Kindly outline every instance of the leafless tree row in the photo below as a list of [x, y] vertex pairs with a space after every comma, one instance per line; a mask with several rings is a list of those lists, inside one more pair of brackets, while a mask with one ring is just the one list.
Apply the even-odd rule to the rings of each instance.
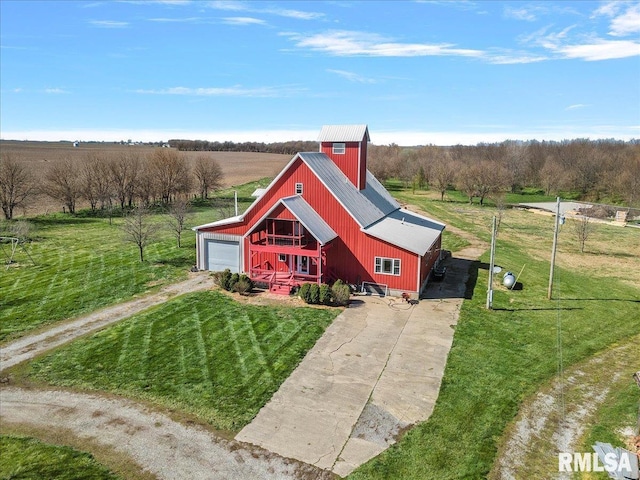
[[407, 185], [425, 181], [443, 197], [448, 187], [464, 192], [470, 199], [478, 198], [480, 203], [497, 192], [517, 192], [526, 187], [538, 188], [548, 195], [564, 192], [575, 192], [584, 199], [597, 201], [605, 197], [633, 206], [640, 204], [640, 143], [609, 140], [592, 141], [583, 139], [561, 142], [519, 142], [509, 141], [493, 144], [481, 144], [470, 146], [402, 148], [394, 144], [387, 146], [369, 146], [369, 167], [379, 179], [398, 178]]
[[178, 151], [159, 148], [147, 157], [142, 157], [134, 153], [125, 153], [110, 157], [92, 154], [81, 162], [66, 159], [52, 164], [41, 179], [36, 179], [19, 158], [3, 153], [0, 159], [0, 201], [5, 218], [11, 219], [16, 208], [23, 206], [35, 195], [41, 193], [62, 204], [69, 213], [75, 213], [77, 204], [81, 201], [86, 201], [92, 210], [110, 208], [115, 205], [123, 210], [137, 202], [147, 207], [155, 202], [166, 205], [179, 198], [187, 198], [194, 192], [205, 198], [222, 185], [223, 173], [218, 161], [205, 155], [198, 157], [192, 169]]

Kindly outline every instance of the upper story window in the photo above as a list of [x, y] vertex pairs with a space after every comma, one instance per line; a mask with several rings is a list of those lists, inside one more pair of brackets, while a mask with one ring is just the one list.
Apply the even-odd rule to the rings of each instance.
[[303, 183], [296, 183], [295, 186], [295, 194], [298, 195], [302, 195], [303, 193]]
[[333, 143], [332, 153], [335, 154], [345, 154], [345, 143]]

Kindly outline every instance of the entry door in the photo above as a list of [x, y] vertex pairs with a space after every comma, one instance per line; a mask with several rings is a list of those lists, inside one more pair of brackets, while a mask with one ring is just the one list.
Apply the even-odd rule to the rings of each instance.
[[309, 272], [309, 257], [307, 256], [297, 256], [297, 273], [306, 274], [310, 273]]

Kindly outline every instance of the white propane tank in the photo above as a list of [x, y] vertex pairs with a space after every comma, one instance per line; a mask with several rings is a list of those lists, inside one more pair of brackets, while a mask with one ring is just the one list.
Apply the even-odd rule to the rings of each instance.
[[516, 279], [512, 272], [508, 272], [504, 275], [503, 280], [503, 285], [507, 288], [511, 289], [515, 284]]

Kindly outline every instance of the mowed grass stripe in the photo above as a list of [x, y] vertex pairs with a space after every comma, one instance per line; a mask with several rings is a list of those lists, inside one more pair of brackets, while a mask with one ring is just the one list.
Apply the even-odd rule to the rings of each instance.
[[185, 295], [142, 313], [89, 337], [81, 339], [30, 364], [30, 378], [56, 385], [106, 391], [149, 400], [158, 404], [190, 413], [220, 429], [237, 431], [249, 422], [289, 375], [339, 312], [339, 310], [243, 305], [213, 290]]
[[[66, 217], [61, 214], [30, 219], [35, 228], [34, 241], [26, 246], [36, 265], [32, 264], [23, 252], [17, 252], [16, 259], [19, 263], [2, 272], [0, 281], [0, 342], [13, 339], [34, 328], [86, 313], [105, 306], [119, 302], [146, 291], [153, 285], [167, 284], [185, 277], [188, 269], [195, 261], [195, 249], [188, 247], [178, 249], [171, 234], [160, 230], [158, 242], [148, 249], [145, 263], [139, 262], [137, 249], [133, 244], [124, 243], [120, 225], [123, 219], [117, 219], [112, 226], [105, 220]], [[185, 237], [185, 245], [189, 244], [190, 232]]]

